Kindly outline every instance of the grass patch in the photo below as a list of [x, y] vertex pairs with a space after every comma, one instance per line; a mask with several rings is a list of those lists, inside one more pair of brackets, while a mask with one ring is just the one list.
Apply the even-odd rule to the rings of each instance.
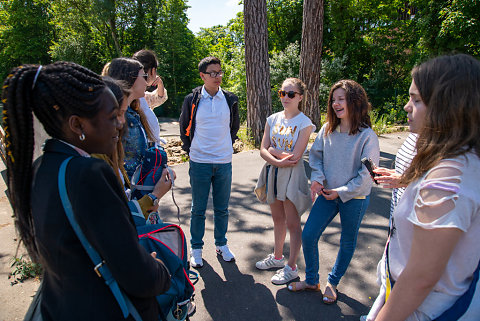
[[254, 139], [250, 129], [245, 126], [241, 126], [238, 132], [237, 133], [238, 138], [243, 142], [244, 146], [243, 145], [243, 150], [251, 150], [256, 149]]
[[10, 282], [12, 286], [18, 283], [21, 283], [26, 280], [31, 278], [35, 279], [36, 278], [40, 278], [43, 272], [43, 269], [40, 264], [31, 261], [26, 259], [22, 256], [18, 257], [13, 257], [13, 262], [10, 267], [14, 270], [9, 274], [8, 278], [14, 280]]
[[385, 114], [380, 116], [376, 113], [371, 111], [370, 116], [372, 124], [372, 128], [377, 135], [381, 135], [383, 134], [401, 131], [406, 131], [408, 130], [408, 126], [400, 125], [395, 125], [391, 123], [392, 122], [388, 120], [388, 115]]

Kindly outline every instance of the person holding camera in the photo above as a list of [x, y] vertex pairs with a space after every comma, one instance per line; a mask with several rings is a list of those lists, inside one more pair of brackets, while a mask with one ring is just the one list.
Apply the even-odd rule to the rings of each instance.
[[149, 143], [153, 143], [158, 146], [162, 143], [166, 143], [167, 142], [160, 137], [160, 128], [157, 117], [153, 111], [153, 109], [163, 104], [168, 98], [167, 91], [164, 85], [162, 78], [157, 74], [158, 62], [156, 55], [152, 50], [143, 49], [135, 53], [132, 58], [139, 61], [143, 65], [145, 73], [147, 74], [147, 89], [154, 88], [154, 91], [145, 91], [145, 96], [139, 98], [140, 107], [144, 114], [152, 132], [152, 138], [148, 137]]
[[291, 291], [299, 291], [304, 290], [321, 291], [318, 272], [319, 266], [318, 245], [319, 239], [323, 232], [336, 215], [340, 212], [341, 230], [340, 246], [335, 264], [328, 276], [327, 284], [323, 296], [323, 304], [334, 304], [338, 298], [336, 288], [346, 271], [355, 251], [357, 236], [361, 222], [369, 203], [372, 181], [367, 169], [360, 160], [367, 158], [378, 164], [379, 156], [379, 144], [377, 136], [371, 128], [371, 122], [368, 113], [371, 107], [365, 91], [361, 85], [352, 80], [341, 80], [332, 86], [329, 95], [327, 110], [327, 122], [321, 129], [310, 151], [311, 182], [311, 193], [312, 201], [318, 195], [303, 230], [302, 236], [303, 250], [306, 266], [306, 281], [292, 283], [287, 287]]

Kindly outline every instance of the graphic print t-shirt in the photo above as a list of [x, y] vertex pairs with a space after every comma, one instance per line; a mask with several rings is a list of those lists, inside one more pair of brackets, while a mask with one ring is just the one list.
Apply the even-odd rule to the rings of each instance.
[[301, 130], [309, 126], [312, 126], [312, 132], [315, 132], [316, 127], [306, 115], [301, 112], [296, 116], [290, 119], [286, 119], [283, 111], [271, 115], [267, 118], [267, 122], [270, 128], [270, 133], [271, 147], [288, 152], [292, 152]]

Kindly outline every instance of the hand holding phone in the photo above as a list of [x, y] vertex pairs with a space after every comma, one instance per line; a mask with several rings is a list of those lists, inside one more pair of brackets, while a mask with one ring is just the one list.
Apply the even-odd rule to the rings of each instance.
[[370, 174], [373, 180], [377, 185], [379, 184], [375, 179], [376, 176], [380, 176], [372, 171], [376, 167], [372, 160], [369, 158], [364, 157], [364, 158], [361, 159], [362, 164], [366, 167]]

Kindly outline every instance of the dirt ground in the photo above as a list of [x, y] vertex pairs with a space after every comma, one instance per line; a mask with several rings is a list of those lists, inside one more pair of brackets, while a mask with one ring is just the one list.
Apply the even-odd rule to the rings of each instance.
[[[39, 280], [28, 280], [23, 283], [19, 283], [12, 286], [11, 281], [8, 277], [12, 270], [11, 266], [13, 262], [13, 258], [17, 249], [18, 244], [12, 216], [12, 210], [7, 197], [5, 193], [6, 187], [4, 179], [0, 179], [0, 189], [1, 193], [0, 200], [0, 321], [22, 320], [34, 294], [39, 285]], [[0, 171], [5, 176], [5, 165], [0, 161]], [[27, 253], [21, 246], [17, 256], [24, 255]]]

